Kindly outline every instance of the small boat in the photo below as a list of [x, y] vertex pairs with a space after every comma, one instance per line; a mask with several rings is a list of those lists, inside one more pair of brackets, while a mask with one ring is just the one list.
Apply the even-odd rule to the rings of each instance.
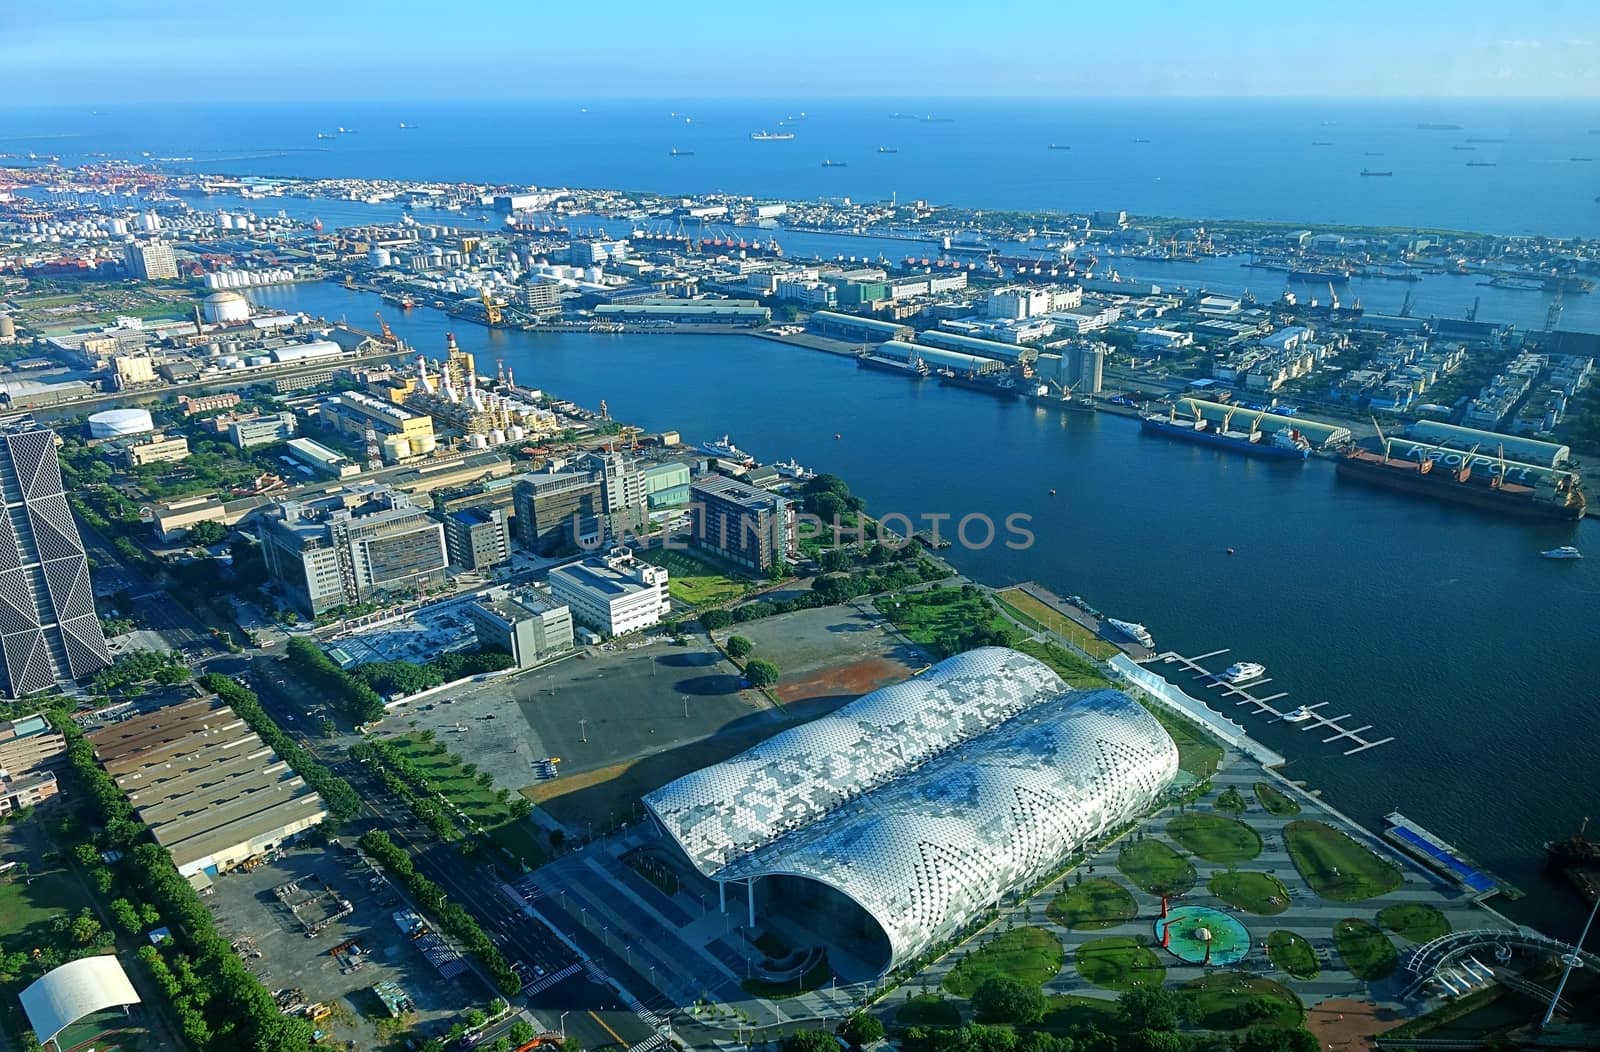
[[1311, 719], [1313, 714], [1305, 707], [1301, 706], [1283, 714], [1281, 718], [1283, 722], [1296, 723], [1300, 723]]
[[898, 152], [897, 148], [881, 146], [876, 149], [879, 154], [893, 154]]
[[1153, 649], [1154, 645], [1153, 637], [1146, 627], [1141, 624], [1107, 618], [1105, 624], [1146, 647]]
[[822, 167], [829, 168], [840, 168], [848, 166], [847, 162], [828, 160], [824, 160], [821, 164]]
[[681, 150], [673, 146], [669, 155], [675, 157], [685, 157], [694, 156], [694, 152]]
[[1363, 177], [1393, 177], [1393, 172], [1389, 170], [1374, 170], [1363, 168], [1359, 174]]
[[1047, 146], [1049, 150], [1071, 150], [1071, 145], [1051, 143]]
[[1217, 677], [1224, 682], [1235, 685], [1251, 681], [1260, 678], [1266, 671], [1263, 665], [1253, 662], [1235, 662]]
[[1574, 560], [1583, 558], [1581, 551], [1573, 546], [1561, 546], [1540, 553], [1542, 558], [1557, 560]]

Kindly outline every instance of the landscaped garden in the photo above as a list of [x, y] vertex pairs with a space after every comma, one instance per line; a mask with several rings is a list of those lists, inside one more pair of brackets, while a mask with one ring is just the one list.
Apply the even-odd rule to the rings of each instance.
[[1248, 975], [1235, 971], [1220, 971], [1184, 984], [1178, 991], [1184, 1018], [1190, 1025], [1218, 1030], [1230, 1030], [1259, 1025], [1287, 1028], [1298, 1026], [1304, 1018], [1304, 1008], [1297, 995], [1287, 987], [1273, 980]]
[[1320, 897], [1333, 901], [1352, 901], [1376, 897], [1394, 890], [1402, 884], [1402, 874], [1398, 868], [1341, 832], [1320, 821], [1301, 819], [1288, 824], [1284, 831], [1285, 846], [1300, 873]]
[[1240, 863], [1255, 858], [1262, 850], [1262, 838], [1249, 826], [1237, 820], [1219, 815], [1189, 810], [1174, 817], [1167, 825], [1166, 834], [1193, 854], [1209, 861], [1226, 864]]
[[1258, 782], [1254, 784], [1255, 796], [1264, 809], [1274, 816], [1291, 817], [1300, 813], [1300, 806], [1296, 801], [1267, 782]]
[[1315, 978], [1320, 972], [1319, 962], [1314, 948], [1305, 938], [1294, 932], [1280, 929], [1272, 932], [1268, 938], [1268, 956], [1273, 964], [1293, 977], [1304, 980]]
[[1398, 954], [1392, 941], [1377, 927], [1359, 918], [1346, 918], [1336, 925], [1334, 931], [1335, 943], [1346, 966], [1353, 975], [1364, 980], [1377, 980], [1388, 976], [1396, 965]]
[[1202, 781], [1211, 777], [1216, 771], [1223, 757], [1223, 749], [1217, 742], [1195, 726], [1158, 703], [1141, 700], [1145, 708], [1155, 717], [1175, 743], [1179, 754], [1179, 767], [1183, 771]]
[[944, 980], [945, 989], [957, 996], [969, 998], [985, 981], [995, 978], [1011, 979], [1038, 987], [1060, 972], [1064, 956], [1061, 944], [1055, 934], [1041, 927], [1030, 926], [1017, 928], [999, 934], [961, 959]]
[[524, 799], [493, 787], [492, 776], [451, 752], [445, 744], [435, 740], [430, 731], [404, 734], [380, 740], [411, 762], [426, 778], [435, 791], [440, 793], [474, 825], [487, 831], [491, 839], [530, 866], [539, 865], [548, 854], [547, 847], [530, 822], [524, 820], [531, 807]]
[[1137, 904], [1132, 894], [1120, 884], [1112, 880], [1101, 878], [1093, 878], [1067, 888], [1051, 900], [1046, 912], [1050, 918], [1065, 927], [1081, 930], [1105, 928], [1135, 918], [1137, 914]]
[[1289, 895], [1283, 884], [1274, 875], [1257, 872], [1228, 871], [1215, 874], [1207, 884], [1211, 893], [1233, 906], [1257, 915], [1273, 915], [1284, 912], [1289, 906]]
[[906, 1027], [916, 1026], [925, 1027], [955, 1027], [961, 1024], [961, 1013], [955, 1002], [936, 994], [924, 994], [910, 997], [897, 1011], [895, 1020], [898, 1025]]
[[1169, 896], [1182, 894], [1193, 887], [1197, 878], [1193, 865], [1176, 851], [1157, 840], [1148, 838], [1128, 843], [1118, 855], [1117, 866], [1133, 883], [1152, 894]]
[[1414, 943], [1424, 943], [1449, 933], [1453, 928], [1443, 913], [1433, 906], [1425, 903], [1401, 903], [1384, 908], [1377, 916], [1381, 926]]
[[1086, 943], [1076, 952], [1075, 963], [1078, 971], [1087, 982], [1109, 989], [1128, 990], [1137, 986], [1158, 985], [1164, 981], [1165, 969], [1157, 955], [1140, 939], [1123, 936], [1111, 936]]
[[688, 552], [674, 549], [640, 549], [637, 553], [642, 560], [664, 567], [668, 570], [668, 585], [670, 596], [674, 599], [695, 607], [716, 605], [740, 597], [756, 586], [756, 582], [730, 576], [715, 565]]
[[909, 639], [941, 658], [983, 645], [1013, 645], [1021, 635], [999, 611], [993, 599], [970, 584], [959, 587], [939, 588], [883, 596], [875, 601], [876, 609], [888, 619]]

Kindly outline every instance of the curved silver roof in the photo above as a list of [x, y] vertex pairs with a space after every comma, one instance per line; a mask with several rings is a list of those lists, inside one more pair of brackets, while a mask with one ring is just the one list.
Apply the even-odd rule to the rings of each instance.
[[[1178, 752], [1169, 735], [1142, 706], [1117, 690], [1071, 691], [1055, 684], [1021, 704], [975, 702], [991, 684], [1013, 698], [1045, 668], [1024, 655], [992, 648], [954, 657], [926, 675], [944, 674], [946, 685], [927, 692], [929, 696], [961, 686], [964, 710], [1007, 713], [908, 763], [882, 740], [870, 738], [874, 756], [888, 758], [893, 772], [849, 795], [797, 794], [807, 807], [780, 811], [781, 826], [750, 828], [752, 796], [760, 808], [785, 799], [773, 777], [797, 769], [770, 748], [786, 738], [812, 751], [786, 759], [820, 773], [857, 764], [851, 741], [824, 733], [790, 738], [811, 725], [778, 736], [755, 750], [677, 781], [645, 800], [703, 871], [725, 881], [787, 874], [820, 881], [850, 898], [875, 920], [888, 938], [891, 967], [952, 936], [1005, 892], [1047, 872], [1082, 844], [1131, 819], [1151, 806], [1177, 772]], [[738, 816], [741, 840], [717, 841], [716, 864], [707, 865], [705, 823]], [[857, 705], [876, 713], [890, 688], [865, 696], [833, 715], [853, 722]], [[690, 802], [714, 788], [722, 804]], [[824, 775], [795, 783], [812, 788], [829, 782]]]
[[828, 715], [779, 734], [737, 756], [678, 779], [644, 797], [644, 802], [689, 857], [706, 876], [793, 830], [803, 828], [847, 802], [1066, 689], [1066, 685], [1046, 664], [1007, 648], [981, 648], [946, 659], [915, 678], [874, 691]]
[[142, 1003], [114, 954], [82, 958], [66, 963], [47, 973], [21, 992], [20, 1001], [38, 1041], [46, 1044], [54, 1040], [61, 1031], [77, 1020], [107, 1008]]

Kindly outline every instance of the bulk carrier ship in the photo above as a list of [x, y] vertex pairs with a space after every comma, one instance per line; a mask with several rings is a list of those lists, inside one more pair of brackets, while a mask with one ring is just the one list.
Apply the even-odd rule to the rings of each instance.
[[1248, 455], [1273, 459], [1306, 460], [1311, 452], [1311, 442], [1296, 428], [1282, 427], [1269, 436], [1260, 431], [1259, 425], [1266, 413], [1258, 411], [1248, 431], [1236, 431], [1229, 427], [1233, 414], [1228, 412], [1220, 426], [1215, 427], [1196, 410], [1194, 420], [1178, 419], [1174, 405], [1166, 416], [1151, 414], [1142, 417], [1142, 430], [1160, 435], [1219, 447]]

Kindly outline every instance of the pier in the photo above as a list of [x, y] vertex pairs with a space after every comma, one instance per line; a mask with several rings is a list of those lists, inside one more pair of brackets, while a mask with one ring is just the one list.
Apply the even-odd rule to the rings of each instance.
[[[1218, 691], [1223, 700], [1230, 700], [1240, 706], [1253, 706], [1256, 713], [1269, 715], [1284, 723], [1287, 711], [1276, 708], [1272, 703], [1288, 696], [1287, 691], [1260, 696], [1250, 692], [1271, 683], [1271, 678], [1257, 678], [1249, 683], [1250, 691], [1242, 685], [1230, 684], [1200, 663], [1229, 653], [1227, 647], [1193, 657], [1188, 657], [1169, 651], [1150, 658], [1150, 663], [1176, 664], [1193, 673], [1193, 681], [1200, 684], [1207, 690]], [[1323, 743], [1348, 742], [1352, 746], [1343, 751], [1346, 757], [1394, 741], [1394, 736], [1372, 739], [1362, 736], [1374, 726], [1370, 724], [1350, 728], [1342, 722], [1351, 718], [1350, 712], [1329, 718], [1319, 711], [1328, 704], [1320, 702], [1301, 709], [1310, 714], [1309, 719], [1289, 724], [1305, 732], [1333, 732], [1321, 739]]]

